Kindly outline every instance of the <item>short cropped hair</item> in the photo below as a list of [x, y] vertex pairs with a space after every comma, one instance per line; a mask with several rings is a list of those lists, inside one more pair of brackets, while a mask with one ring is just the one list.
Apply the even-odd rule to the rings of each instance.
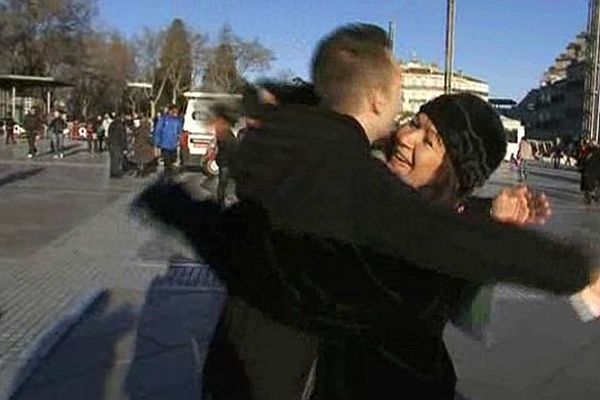
[[357, 99], [363, 97], [366, 90], [381, 89], [385, 90], [393, 83], [395, 68], [391, 56], [391, 42], [386, 32], [378, 26], [368, 24], [359, 23], [342, 26], [321, 40], [315, 53], [312, 64], [312, 78], [316, 91], [326, 105], [330, 107], [351, 110]]

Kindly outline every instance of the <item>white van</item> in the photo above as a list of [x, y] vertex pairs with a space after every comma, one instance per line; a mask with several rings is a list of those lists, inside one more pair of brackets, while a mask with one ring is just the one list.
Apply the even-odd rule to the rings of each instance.
[[507, 150], [504, 159], [506, 161], [510, 161], [511, 155], [517, 156], [518, 151], [520, 142], [525, 135], [525, 129], [520, 121], [513, 119], [500, 115], [500, 118], [506, 133], [507, 141]]
[[215, 133], [209, 125], [210, 113], [210, 106], [215, 103], [225, 103], [237, 108], [241, 102], [241, 95], [236, 95], [224, 93], [187, 92], [183, 95], [188, 98], [184, 116], [183, 134], [181, 140], [180, 162], [182, 167], [191, 166], [198, 166], [203, 168], [207, 174], [216, 175], [218, 172], [218, 168], [214, 159], [214, 150], [216, 143]]

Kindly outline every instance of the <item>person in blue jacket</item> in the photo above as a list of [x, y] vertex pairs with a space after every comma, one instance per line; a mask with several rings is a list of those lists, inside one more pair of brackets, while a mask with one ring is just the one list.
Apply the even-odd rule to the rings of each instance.
[[157, 156], [163, 155], [162, 156], [164, 162], [165, 174], [174, 174], [174, 164], [177, 158], [177, 151], [179, 142], [183, 129], [183, 124], [182, 120], [179, 116], [179, 111], [177, 106], [173, 104], [168, 109], [168, 113], [160, 118], [154, 130], [154, 142]]

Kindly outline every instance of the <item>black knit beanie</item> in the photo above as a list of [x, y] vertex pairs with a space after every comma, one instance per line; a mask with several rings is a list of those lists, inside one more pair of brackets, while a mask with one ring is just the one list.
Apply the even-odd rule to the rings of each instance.
[[499, 116], [487, 102], [472, 94], [463, 93], [459, 94], [443, 95], [423, 105], [419, 110], [428, 116], [435, 126], [442, 139], [458, 177], [461, 193], [467, 193], [478, 187], [482, 186], [494, 171], [498, 168], [506, 153], [507, 144], [504, 129]]

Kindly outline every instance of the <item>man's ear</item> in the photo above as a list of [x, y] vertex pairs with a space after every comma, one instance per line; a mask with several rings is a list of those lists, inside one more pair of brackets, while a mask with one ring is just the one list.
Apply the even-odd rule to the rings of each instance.
[[369, 100], [369, 106], [372, 113], [376, 115], [380, 115], [384, 109], [385, 103], [387, 100], [384, 94], [381, 90], [374, 90], [376, 89], [370, 91], [368, 98]]

